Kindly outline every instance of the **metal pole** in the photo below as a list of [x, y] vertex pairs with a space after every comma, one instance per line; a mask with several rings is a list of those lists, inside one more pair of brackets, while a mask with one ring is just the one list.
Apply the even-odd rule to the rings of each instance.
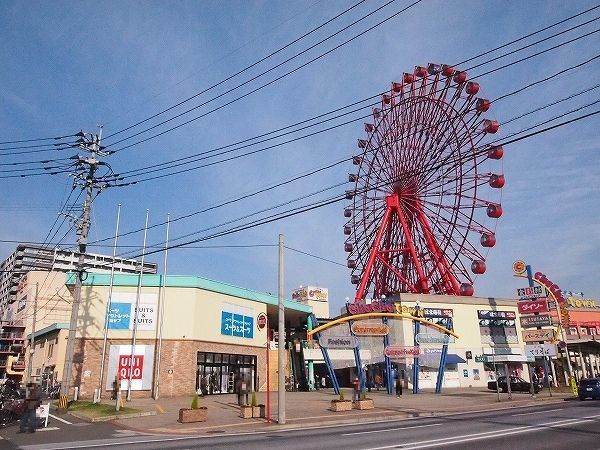
[[36, 315], [37, 311], [38, 291], [39, 285], [36, 281], [35, 289], [34, 308], [33, 312], [33, 316], [32, 329], [30, 337], [30, 344], [29, 355], [28, 372], [27, 379], [28, 383], [31, 382], [33, 357], [35, 351], [35, 347]]
[[144, 264], [146, 245], [149, 212], [149, 211], [147, 208], [145, 222], [143, 243], [143, 247], [141, 259], [140, 270], [137, 289], [134, 316], [131, 351], [129, 365], [128, 383], [126, 399], [127, 401], [131, 401], [131, 387], [133, 372], [136, 342], [137, 338], [137, 326], [139, 310], [139, 304], [141, 292]]
[[111, 308], [114, 279], [114, 270], [118, 237], [121, 205], [119, 202], [118, 206], [115, 232], [111, 268], [109, 288], [105, 317], [103, 344], [99, 380], [97, 400], [100, 401], [102, 390], [102, 385], [104, 373], [105, 362], [109, 324], [108, 324], [110, 308]]
[[75, 340], [77, 327], [78, 313], [81, 301], [82, 279], [85, 267], [85, 256], [87, 245], [88, 234], [90, 226], [91, 206], [93, 199], [93, 193], [96, 181], [94, 175], [99, 163], [96, 158], [96, 154], [100, 149], [100, 145], [102, 130], [100, 127], [99, 134], [94, 136], [91, 145], [87, 143], [81, 146], [91, 153], [91, 157], [84, 160], [77, 160], [80, 164], [88, 166], [88, 173], [85, 179], [86, 198], [84, 202], [83, 209], [82, 219], [79, 225], [78, 236], [78, 244], [79, 256], [75, 271], [76, 275], [68, 338], [60, 394], [61, 398], [59, 404], [61, 409], [66, 409], [68, 404], [68, 395], [71, 385]]
[[279, 250], [278, 292], [278, 424], [286, 424], [285, 409], [285, 359], [286, 354], [285, 349], [285, 317], [284, 294], [284, 236], [280, 233], [278, 246]]
[[170, 223], [170, 214], [167, 214], [166, 234], [165, 247], [164, 265], [162, 281], [159, 296], [159, 331], [157, 355], [157, 360], [155, 378], [156, 381], [155, 386], [154, 400], [159, 398], [160, 368], [161, 363], [162, 343], [164, 312], [164, 307], [165, 299], [167, 270], [168, 254], [169, 233]]
[[490, 345], [492, 349], [492, 354], [494, 370], [494, 374], [496, 387], [497, 397], [497, 401], [499, 402], [501, 401], [500, 397], [500, 393], [498, 379], [498, 375], [496, 362], [495, 353], [495, 344], [493, 341]]
[[269, 320], [267, 315], [267, 333], [266, 356], [266, 381], [267, 385], [266, 402], [267, 423], [271, 423], [270, 400], [270, 354], [269, 356], [270, 350], [270, 335], [271, 337], [270, 329], [270, 325]]

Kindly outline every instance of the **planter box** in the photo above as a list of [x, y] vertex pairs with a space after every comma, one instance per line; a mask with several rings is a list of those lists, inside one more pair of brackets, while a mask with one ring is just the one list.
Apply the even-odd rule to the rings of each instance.
[[240, 417], [245, 418], [252, 418], [253, 416], [253, 407], [248, 405], [244, 405], [240, 406]]
[[354, 402], [354, 408], [360, 410], [374, 409], [374, 403], [373, 399], [362, 399], [364, 400], [359, 400]]
[[258, 406], [260, 410], [260, 418], [266, 418], [266, 406], [262, 404], [258, 405]]
[[207, 420], [207, 407], [200, 407], [199, 409], [193, 409], [183, 408], [179, 410], [179, 417], [178, 421], [181, 423], [203, 422]]
[[342, 400], [344, 401], [336, 400], [332, 400], [330, 410], [336, 412], [344, 411], [348, 411], [352, 410], [352, 401], [348, 400]]
[[[260, 418], [265, 416], [263, 415], [261, 415], [261, 405], [257, 405], [252, 407], [252, 417], [255, 418]], [[263, 405], [262, 411], [264, 411], [264, 407]]]

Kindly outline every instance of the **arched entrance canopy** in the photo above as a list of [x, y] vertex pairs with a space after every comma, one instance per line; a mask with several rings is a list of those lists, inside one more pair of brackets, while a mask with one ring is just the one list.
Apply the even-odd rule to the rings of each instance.
[[363, 314], [351, 315], [340, 318], [319, 326], [307, 332], [307, 336], [309, 341], [311, 340], [313, 335], [330, 327], [338, 324], [354, 320], [372, 317], [384, 317], [404, 319], [408, 319], [422, 323], [422, 324], [436, 328], [447, 334], [454, 336], [456, 338], [460, 337], [454, 332], [438, 324], [430, 322], [425, 319], [406, 314], [394, 313], [361, 313]]

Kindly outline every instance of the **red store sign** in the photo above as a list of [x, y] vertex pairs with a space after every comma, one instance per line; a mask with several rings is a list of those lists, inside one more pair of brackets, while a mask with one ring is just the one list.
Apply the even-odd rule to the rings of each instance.
[[118, 368], [118, 374], [121, 379], [129, 379], [130, 369], [132, 374], [131, 379], [142, 379], [144, 355], [133, 355], [133, 367], [131, 367], [131, 355], [120, 355], [118, 361], [119, 361]]
[[519, 301], [517, 304], [519, 313], [523, 314], [527, 314], [545, 312], [549, 312], [547, 299], [540, 299], [536, 300], [531, 300]]

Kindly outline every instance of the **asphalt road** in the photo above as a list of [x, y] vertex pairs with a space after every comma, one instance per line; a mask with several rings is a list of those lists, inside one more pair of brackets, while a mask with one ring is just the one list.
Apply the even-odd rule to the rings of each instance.
[[[127, 436], [111, 424], [101, 424], [107, 428], [97, 433], [93, 431], [97, 425], [86, 427], [62, 424], [62, 443], [55, 440], [38, 443], [20, 441], [22, 435], [16, 435], [0, 442], [0, 448], [21, 448], [25, 450], [48, 450], [94, 448], [101, 449], [166, 449], [218, 448], [229, 449], [250, 449], [283, 448], [287, 450], [330, 449], [411, 449], [432, 448], [455, 449], [475, 448], [498, 449], [564, 449], [593, 450], [600, 449], [600, 401], [566, 401], [542, 406], [438, 417], [417, 418], [381, 423], [372, 423], [304, 429], [289, 429], [272, 432], [229, 434], [213, 434], [194, 437], [141, 435], [136, 433]], [[77, 438], [69, 432], [74, 428], [88, 428], [86, 439]], [[112, 437], [97, 438], [108, 432]], [[38, 432], [36, 438], [40, 438], [42, 433]]]

